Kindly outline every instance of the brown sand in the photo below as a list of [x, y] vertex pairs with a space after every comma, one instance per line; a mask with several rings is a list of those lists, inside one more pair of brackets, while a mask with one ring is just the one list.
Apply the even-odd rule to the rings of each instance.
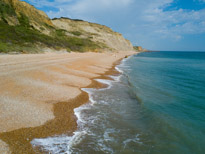
[[51, 136], [59, 134], [70, 133], [70, 134], [75, 130], [77, 126], [75, 117], [73, 113], [73, 109], [88, 101], [88, 95], [80, 90], [80, 88], [89, 86], [100, 86], [91, 79], [101, 76], [110, 70], [115, 62], [123, 58], [127, 55], [135, 54], [132, 52], [121, 52], [116, 54], [110, 53], [72, 53], [58, 54], [54, 53], [50, 54], [22, 55], [1, 55], [0, 58], [0, 133], [0, 153], [7, 153], [11, 152], [18, 153], [36, 153], [31, 146], [30, 141], [35, 138], [39, 138]]

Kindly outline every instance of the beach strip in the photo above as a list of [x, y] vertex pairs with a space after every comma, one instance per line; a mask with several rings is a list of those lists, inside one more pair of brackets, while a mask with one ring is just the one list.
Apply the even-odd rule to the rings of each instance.
[[114, 63], [127, 56], [135, 53], [133, 52], [103, 53], [89, 53], [52, 53], [40, 54], [18, 55], [1, 55], [0, 58], [0, 115], [0, 152], [8, 153], [12, 152], [21, 153], [27, 152], [28, 153], [35, 153], [30, 143], [34, 138], [41, 138], [68, 133], [72, 134], [72, 132], [76, 130], [77, 126], [73, 110], [88, 101], [88, 94], [82, 91], [81, 88], [90, 87], [98, 87], [100, 84], [92, 79], [99, 78], [113, 70]]

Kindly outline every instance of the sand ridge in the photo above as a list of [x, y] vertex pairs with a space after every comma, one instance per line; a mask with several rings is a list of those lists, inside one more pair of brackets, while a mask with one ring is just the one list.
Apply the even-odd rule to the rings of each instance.
[[[131, 52], [120, 52], [118, 53], [64, 53], [59, 54], [53, 53], [45, 54], [23, 55], [1, 55], [0, 58], [0, 120], [0, 133], [8, 132], [23, 128], [36, 127], [45, 124], [46, 122], [55, 118], [54, 111], [54, 104], [61, 102], [66, 102], [81, 95], [81, 91], [80, 88], [85, 87], [91, 84], [93, 78], [95, 78], [103, 74], [111, 68], [114, 62], [128, 55], [134, 54]], [[0, 140], [0, 152], [8, 148], [6, 144]]]

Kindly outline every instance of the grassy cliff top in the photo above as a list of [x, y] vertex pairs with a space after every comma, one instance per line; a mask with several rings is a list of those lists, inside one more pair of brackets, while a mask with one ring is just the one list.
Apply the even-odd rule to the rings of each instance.
[[[9, 53], [13, 52], [18, 53], [35, 53], [41, 51], [41, 48], [52, 48], [56, 50], [65, 49], [68, 51], [81, 51], [79, 52], [88, 51], [95, 51], [101, 47], [94, 42], [87, 38], [69, 37], [66, 35], [64, 30], [59, 29], [55, 28], [50, 20], [47, 15], [36, 9], [32, 6], [26, 3], [27, 2], [23, 2], [16, 0], [2, 0], [0, 3], [0, 53]], [[45, 30], [48, 33], [44, 33]]]
[[1, 0], [0, 3], [0, 53], [34, 53], [41, 52], [45, 48], [50, 48], [56, 50], [76, 51], [80, 52], [91, 51], [98, 52], [104, 50], [108, 50], [112, 51], [117, 50], [132, 50], [133, 48], [130, 42], [124, 39], [121, 34], [113, 31], [113, 30], [106, 26], [77, 19], [71, 19], [63, 17], [59, 19], [55, 18], [51, 20], [43, 11], [38, 10], [33, 6], [25, 2], [17, 0]]

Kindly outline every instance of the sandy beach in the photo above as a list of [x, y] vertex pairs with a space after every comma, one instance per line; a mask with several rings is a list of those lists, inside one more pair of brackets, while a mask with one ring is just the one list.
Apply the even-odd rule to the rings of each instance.
[[28, 153], [34, 153], [34, 152], [29, 142], [34, 138], [39, 137], [45, 137], [66, 132], [72, 133], [76, 128], [76, 119], [73, 113], [73, 109], [87, 102], [88, 98], [87, 94], [81, 91], [81, 88], [91, 86], [97, 86], [92, 79], [101, 77], [104, 74], [112, 69], [114, 63], [128, 55], [134, 54], [134, 52], [120, 52], [118, 53], [53, 53], [39, 54], [17, 55], [0, 55], [0, 127], [0, 153], [8, 153], [12, 152], [21, 153], [27, 152]]

